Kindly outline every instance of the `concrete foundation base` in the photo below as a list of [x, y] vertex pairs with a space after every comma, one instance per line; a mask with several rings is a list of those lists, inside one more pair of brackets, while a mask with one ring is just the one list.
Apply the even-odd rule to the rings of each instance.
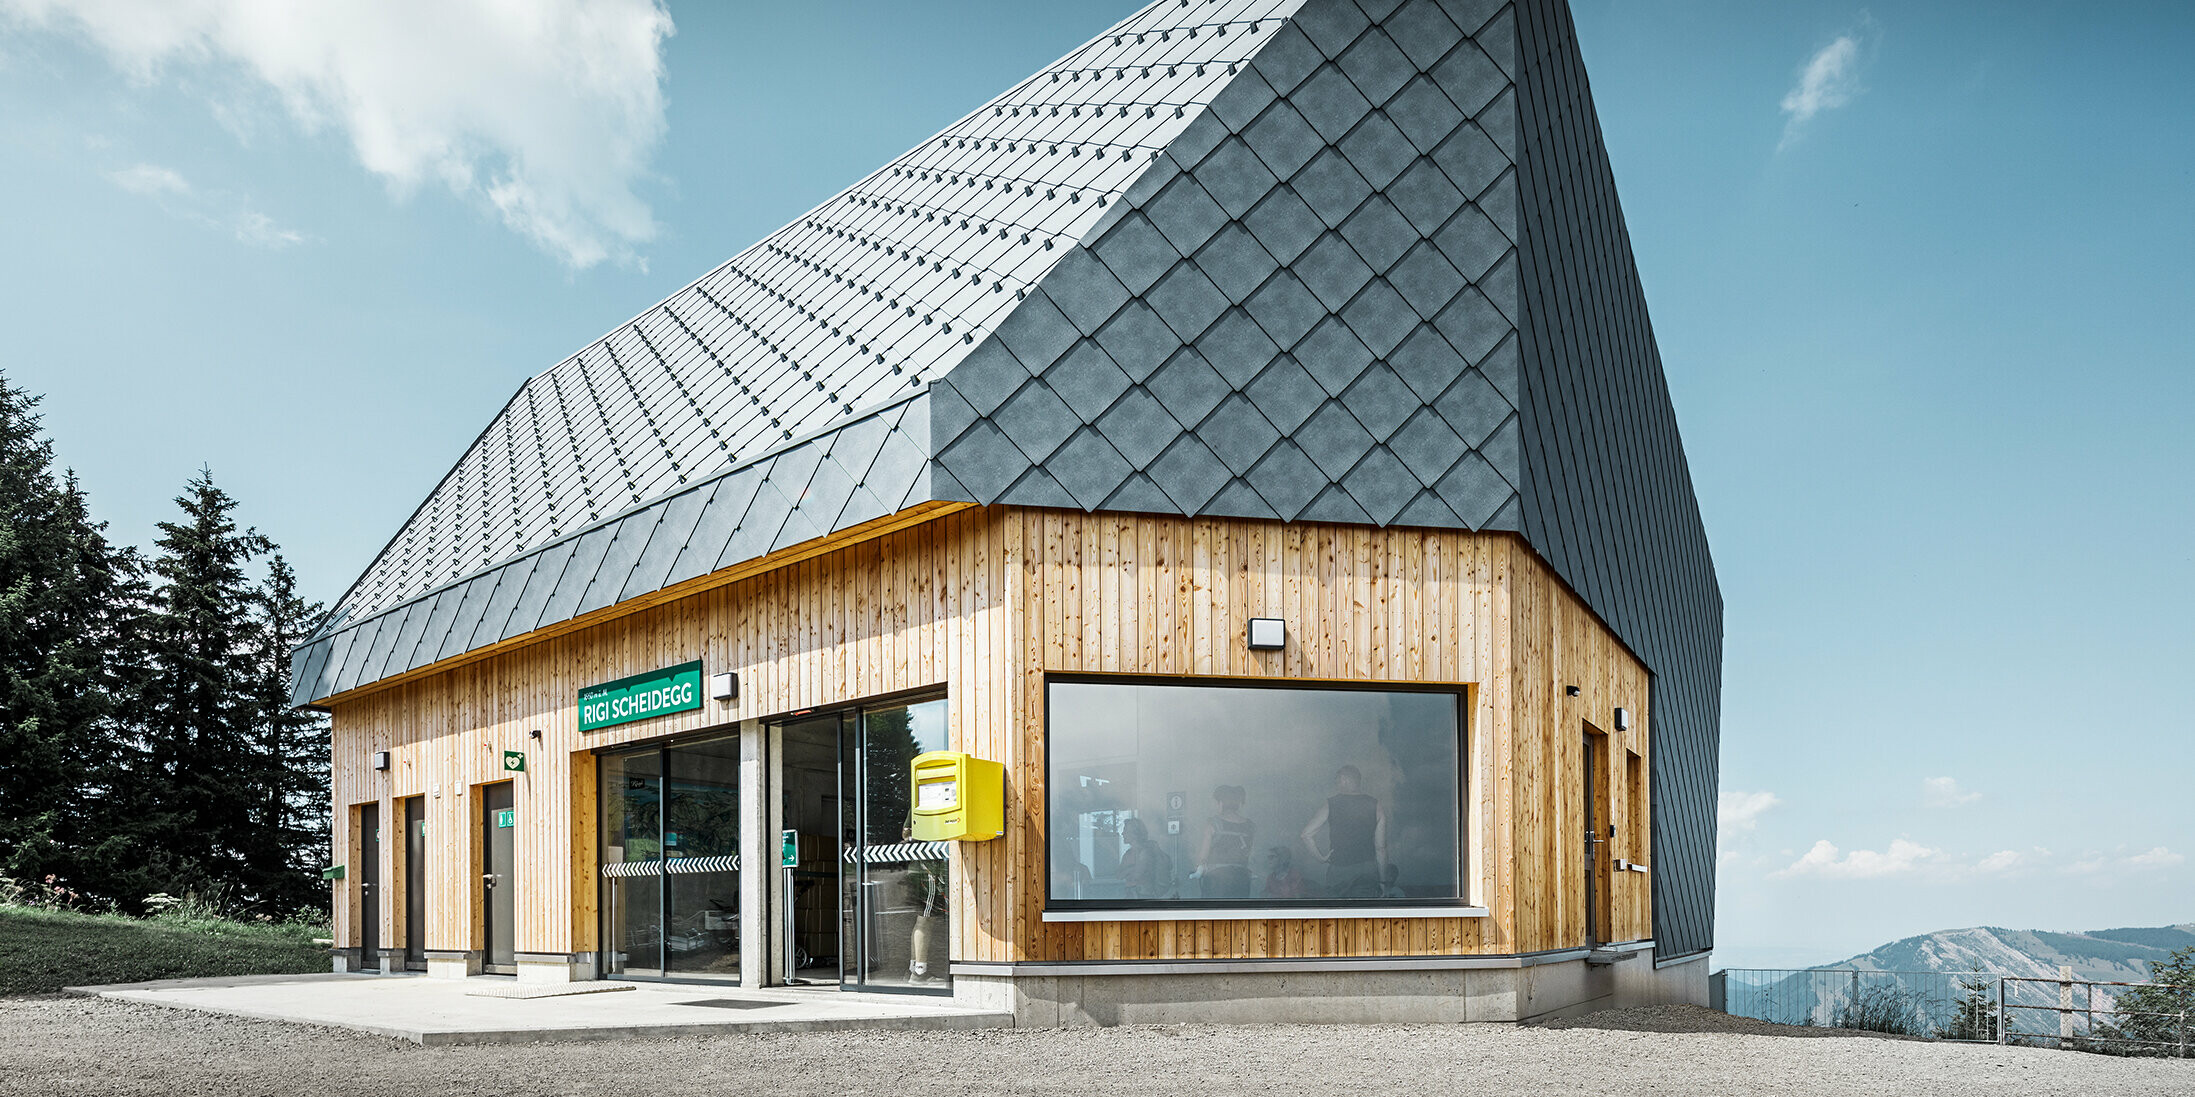
[[571, 954], [518, 953], [515, 958], [517, 981], [524, 984], [559, 984], [592, 980], [596, 978], [593, 953]]
[[430, 978], [445, 979], [462, 979], [482, 973], [483, 956], [479, 951], [440, 951], [430, 950], [427, 954], [427, 973]]
[[1548, 956], [1418, 960], [1039, 965], [954, 965], [954, 999], [963, 1007], [1014, 1014], [1017, 1027], [1074, 1027], [1146, 1024], [1517, 1022], [1617, 1007], [1682, 1002], [1707, 1003], [1707, 957], [1657, 969], [1651, 948], [1642, 948], [1611, 964], [1589, 963], [1582, 950]]

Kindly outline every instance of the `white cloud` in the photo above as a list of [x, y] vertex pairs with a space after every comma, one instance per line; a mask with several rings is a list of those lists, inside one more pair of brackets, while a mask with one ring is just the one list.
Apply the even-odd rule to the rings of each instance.
[[1985, 874], [2005, 874], [2026, 866], [2028, 862], [2028, 856], [2016, 850], [2003, 850], [1987, 855], [1976, 864], [1976, 871]]
[[2145, 852], [2122, 858], [2122, 864], [2129, 868], [2138, 869], [2161, 869], [2177, 867], [2185, 861], [2185, 856], [2160, 845]]
[[1732, 790], [1720, 792], [1718, 800], [1718, 817], [1719, 831], [1725, 834], [1742, 833], [1752, 831], [1766, 812], [1782, 803], [1781, 799], [1769, 792], [1741, 792]]
[[181, 218], [233, 234], [237, 241], [253, 247], [277, 250], [305, 243], [309, 238], [300, 232], [282, 227], [270, 217], [225, 191], [198, 189], [176, 170], [157, 165], [141, 163], [105, 174], [108, 179], [127, 192], [151, 198], [165, 211]]
[[1840, 35], [1813, 55], [1801, 69], [1796, 83], [1782, 99], [1780, 106], [1787, 118], [1779, 150], [1796, 140], [1804, 126], [1818, 114], [1844, 105], [1861, 91], [1858, 79], [1866, 32], [1873, 24], [1864, 24], [1862, 29]]
[[575, 269], [635, 257], [634, 250], [658, 232], [650, 208], [633, 191], [665, 129], [662, 42], [675, 28], [658, 0], [326, 0], [306, 5], [233, 0], [0, 0], [0, 15], [31, 27], [70, 31], [93, 41], [134, 77], [152, 83], [168, 68], [201, 66], [218, 73], [239, 72], [273, 92], [285, 113], [308, 132], [331, 126], [346, 137], [361, 164], [401, 195], [432, 183], [485, 203], [512, 229]]
[[1927, 777], [1923, 782], [1924, 802], [1931, 807], [1956, 807], [1971, 804], [1981, 799], [1981, 794], [1963, 789], [1954, 777]]
[[1817, 841], [1811, 849], [1787, 867], [1770, 874], [1772, 878], [1812, 876], [1830, 879], [1865, 879], [1908, 874], [1925, 865], [1934, 863], [1941, 855], [1937, 850], [1901, 838], [1893, 840], [1885, 852], [1856, 849], [1844, 854], [1827, 839]]
[[234, 224], [234, 232], [239, 241], [252, 246], [274, 249], [286, 248], [305, 242], [307, 238], [303, 234], [293, 230], [282, 228], [265, 215], [256, 211], [246, 210], [238, 216]]
[[186, 195], [192, 190], [187, 180], [172, 169], [141, 163], [130, 167], [107, 173], [107, 178], [126, 191], [136, 194], [152, 196], [163, 195]]

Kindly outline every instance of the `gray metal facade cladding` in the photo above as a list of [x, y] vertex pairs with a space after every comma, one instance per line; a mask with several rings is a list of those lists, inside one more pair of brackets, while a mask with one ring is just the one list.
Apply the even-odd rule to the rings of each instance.
[[1377, 19], [1347, 0], [1312, 0], [1248, 64], [1013, 314], [931, 390], [938, 492], [968, 502], [1481, 529], [1520, 529], [1517, 124], [1514, 11], [1500, 0], [1373, 4]]
[[1721, 599], [1566, 4], [1557, 0], [1160, 0], [528, 385], [343, 600], [327, 631], [296, 653], [294, 699], [307, 704], [928, 501], [1517, 531], [1654, 672], [1654, 909], [1664, 958], [1711, 947], [1721, 643]]
[[1519, 2], [1522, 252], [1523, 532], [1526, 539], [1654, 673], [1652, 780], [1652, 891], [1658, 959], [1705, 953], [1713, 944], [1723, 605], [1672, 404], [1568, 7], [1557, 0]]

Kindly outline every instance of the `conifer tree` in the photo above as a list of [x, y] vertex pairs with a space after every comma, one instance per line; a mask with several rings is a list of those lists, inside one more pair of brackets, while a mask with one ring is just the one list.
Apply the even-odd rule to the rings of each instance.
[[264, 867], [285, 864], [280, 843], [257, 826], [266, 800], [257, 791], [267, 780], [257, 729], [264, 707], [263, 677], [256, 657], [261, 641], [247, 565], [272, 545], [254, 530], [239, 530], [230, 515], [236, 501], [215, 485], [209, 470], [201, 470], [177, 499], [183, 520], [163, 522], [150, 568], [154, 584], [146, 610], [134, 625], [144, 668], [133, 698], [135, 738], [119, 789], [130, 802], [122, 805], [142, 846], [145, 886], [173, 893], [219, 891], [230, 904], [255, 907], [266, 901]]
[[291, 651], [314, 632], [322, 615], [322, 607], [298, 597], [294, 572], [278, 551], [269, 556], [267, 575], [257, 591], [257, 637], [253, 654], [257, 676], [259, 750], [262, 773], [260, 829], [272, 835], [280, 856], [279, 863], [266, 865], [259, 888], [274, 908], [285, 913], [307, 905], [324, 906], [328, 893], [316, 874], [329, 855], [329, 727], [323, 715], [291, 706]]
[[0, 374], [0, 759], [0, 876], [39, 879], [51, 873], [79, 886], [96, 886], [97, 858], [109, 851], [93, 797], [114, 737], [115, 689], [127, 670], [119, 623], [133, 598], [136, 565], [133, 554], [109, 546], [102, 523], [91, 521], [82, 491], [72, 474], [55, 479], [52, 443], [40, 435], [39, 398], [13, 386]]

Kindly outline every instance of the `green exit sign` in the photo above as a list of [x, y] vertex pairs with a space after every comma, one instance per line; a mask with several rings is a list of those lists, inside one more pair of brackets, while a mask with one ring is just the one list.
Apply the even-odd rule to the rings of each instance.
[[793, 829], [786, 829], [781, 832], [781, 868], [796, 869], [799, 863], [799, 832]]

